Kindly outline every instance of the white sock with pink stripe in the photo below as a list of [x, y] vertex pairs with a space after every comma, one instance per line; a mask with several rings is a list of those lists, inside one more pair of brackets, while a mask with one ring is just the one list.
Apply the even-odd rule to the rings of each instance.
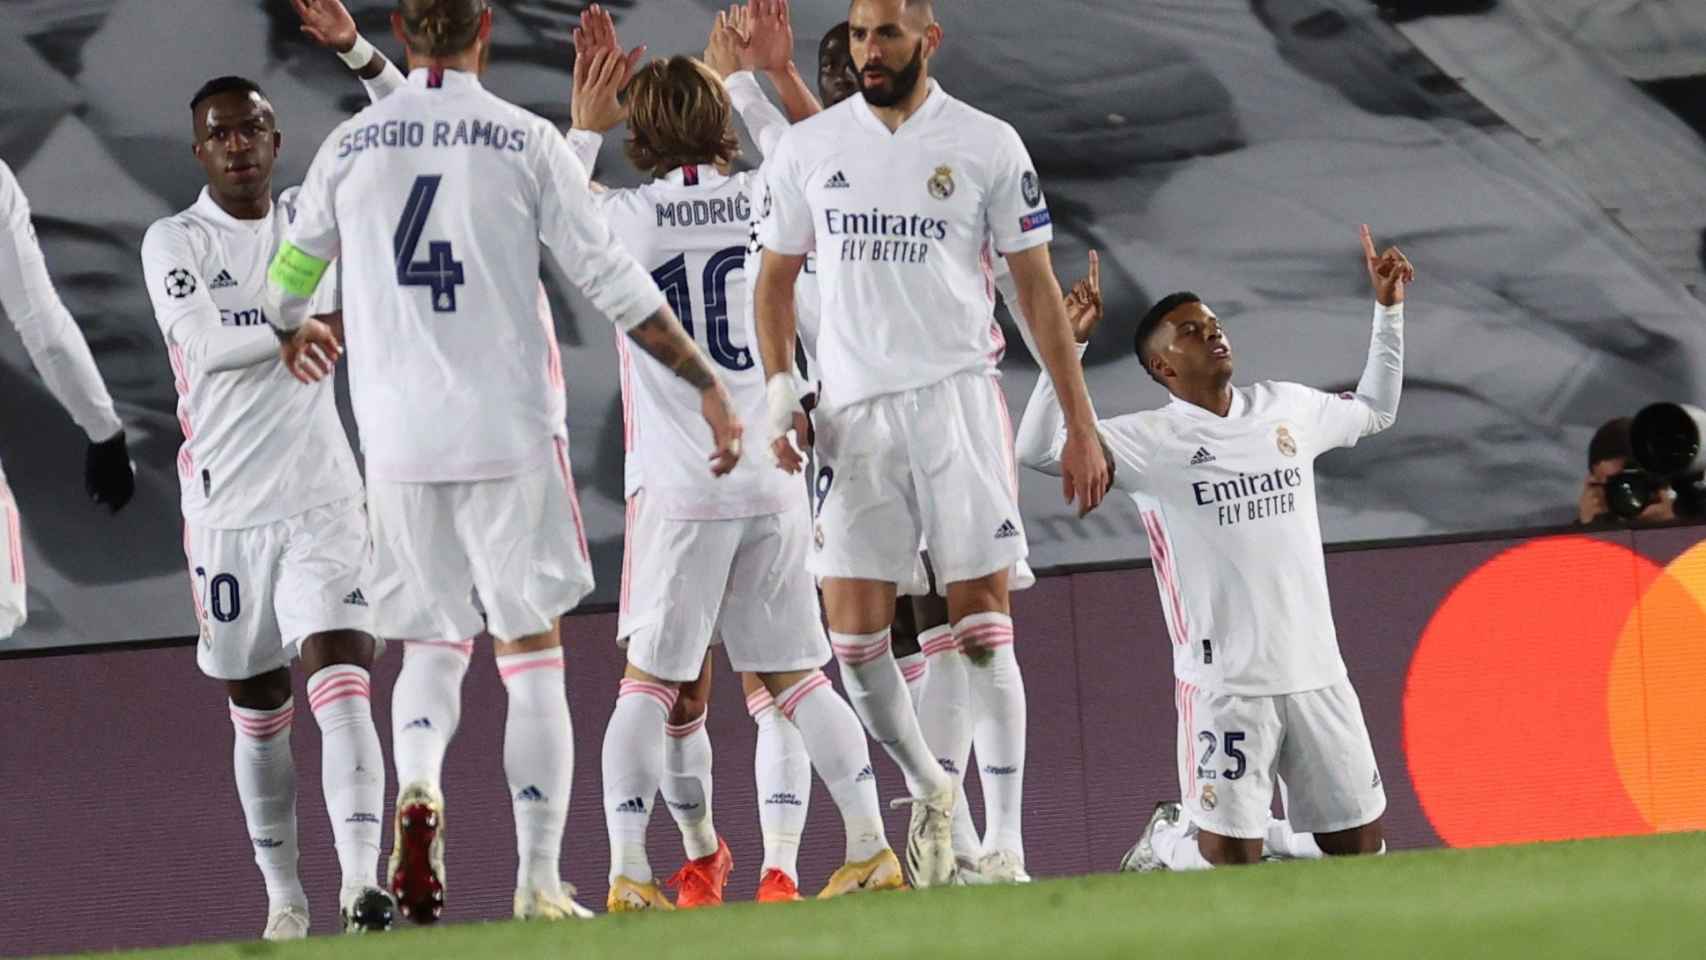
[[564, 651], [560, 648], [499, 656], [494, 659], [509, 697], [504, 739], [504, 768], [512, 801], [518, 857], [516, 888], [555, 892], [560, 888], [559, 862], [573, 770], [573, 737], [564, 681]]
[[846, 862], [860, 862], [872, 858], [887, 848], [875, 778], [863, 729], [852, 709], [837, 695], [827, 676], [815, 671], [776, 696], [776, 702], [783, 715], [798, 728], [812, 762], [840, 810], [846, 833]]
[[276, 710], [257, 710], [228, 705], [235, 732], [234, 755], [235, 780], [256, 861], [266, 886], [270, 908], [293, 905], [305, 908], [307, 901], [297, 872], [299, 856], [297, 836], [295, 776], [290, 743], [291, 724], [294, 716], [294, 701], [290, 700]]
[[952, 788], [952, 781], [939, 767], [922, 734], [899, 667], [890, 654], [890, 631], [886, 629], [869, 634], [830, 633], [832, 648], [842, 668], [842, 676], [851, 704], [870, 735], [878, 741], [901, 768], [911, 795], [920, 798], [935, 796]]
[[810, 799], [812, 766], [804, 741], [798, 728], [780, 712], [767, 689], [760, 688], [747, 696], [747, 707], [758, 728], [754, 762], [754, 771], [764, 849], [763, 871], [778, 868], [798, 883], [797, 859]]
[[664, 766], [661, 793], [682, 835], [684, 849], [688, 859], [697, 859], [714, 854], [719, 846], [712, 814], [712, 793], [711, 778], [713, 762], [712, 746], [705, 728], [707, 714], [701, 714], [698, 718], [679, 725], [666, 723]]
[[645, 847], [647, 825], [664, 773], [664, 745], [667, 717], [678, 696], [678, 689], [669, 683], [624, 679], [620, 682], [619, 694], [604, 737], [602, 756], [603, 800], [611, 855], [610, 882], [621, 876], [638, 883], [650, 883], [653, 877]]
[[441, 790], [441, 773], [445, 752], [458, 727], [461, 704], [461, 686], [469, 665], [472, 640], [452, 642], [404, 641], [403, 664], [394, 686], [392, 695], [393, 757], [399, 788], [415, 783], [426, 783], [436, 791]]
[[954, 625], [955, 637], [965, 656], [976, 715], [973, 733], [985, 803], [984, 851], [1009, 851], [1023, 859], [1022, 808], [1026, 747], [1027, 709], [1023, 679], [1013, 648], [1013, 628], [1010, 616], [995, 611], [968, 615]]
[[919, 709], [923, 699], [924, 691], [929, 674], [929, 663], [926, 654], [922, 651], [895, 659], [899, 667], [915, 712]]
[[369, 671], [357, 665], [339, 664], [322, 668], [309, 678], [307, 688], [311, 707], [322, 736], [322, 785], [345, 890], [376, 884], [385, 786], [383, 753], [372, 716]]
[[975, 862], [981, 853], [981, 842], [962, 788], [972, 743], [973, 707], [966, 664], [950, 625], [940, 625], [921, 632], [919, 638], [921, 650], [929, 659], [930, 684], [918, 706], [918, 717], [921, 729], [939, 765], [955, 782], [957, 791], [954, 818], [954, 849], [957, 857]]

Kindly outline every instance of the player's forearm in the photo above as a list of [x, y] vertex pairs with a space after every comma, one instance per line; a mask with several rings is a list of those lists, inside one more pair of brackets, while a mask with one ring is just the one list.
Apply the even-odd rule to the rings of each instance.
[[741, 71], [729, 76], [725, 85], [731, 101], [761, 154], [767, 156], [773, 149], [790, 122], [764, 94], [754, 75], [749, 71]]
[[1358, 397], [1370, 408], [1372, 415], [1370, 426], [1365, 435], [1379, 432], [1391, 426], [1395, 420], [1401, 395], [1403, 375], [1403, 307], [1401, 303], [1392, 307], [1376, 305], [1368, 357], [1357, 390]]
[[[1023, 413], [1015, 435], [1015, 454], [1020, 463], [1029, 468], [1051, 475], [1060, 475], [1058, 453], [1064, 441], [1066, 421], [1061, 411], [1051, 378], [1046, 371], [1041, 371]], [[1076, 352], [1081, 358], [1086, 346], [1076, 344]]]
[[1034, 348], [1040, 353], [1039, 359], [1050, 377], [1067, 430], [1094, 430], [1094, 412], [1058, 284], [1049, 272], [1046, 284], [1033, 283], [1021, 291], [1023, 315], [1029, 319]]
[[278, 358], [278, 342], [270, 329], [264, 326], [231, 328], [215, 326], [199, 331], [185, 338], [179, 345], [185, 355], [198, 369], [211, 372], [235, 370], [262, 363], [275, 362]]
[[771, 264], [767, 262], [754, 292], [756, 299], [756, 330], [760, 356], [766, 378], [793, 371], [797, 322], [793, 295], [793, 284], [796, 278], [795, 274], [782, 275], [784, 271], [771, 269]]
[[379, 102], [406, 85], [406, 76], [386, 58], [381, 54], [375, 52], [368, 66], [356, 73], [373, 104]]
[[644, 321], [628, 330], [628, 335], [640, 348], [683, 380], [702, 392], [716, 387], [716, 379], [705, 356], [688, 336], [673, 312], [665, 305]]
[[798, 71], [796, 66], [791, 60], [783, 69], [766, 72], [776, 89], [790, 123], [797, 123], [822, 111], [822, 105]]

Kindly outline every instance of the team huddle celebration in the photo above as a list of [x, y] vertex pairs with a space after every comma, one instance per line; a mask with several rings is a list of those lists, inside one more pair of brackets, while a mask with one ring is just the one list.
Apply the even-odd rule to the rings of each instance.
[[[223, 75], [182, 93], [206, 189], [145, 233], [140, 264], [176, 389], [183, 440], [177, 463], [199, 669], [227, 689], [237, 794], [269, 903], [264, 939], [305, 938], [311, 898], [299, 875], [292, 669], [300, 669], [321, 739], [321, 782], [342, 881], [335, 902], [347, 933], [434, 922], [457, 890], [445, 871], [455, 842], [441, 776], [474, 646], [489, 638], [508, 700], [501, 763], [515, 818], [515, 919], [591, 918], [560, 872], [575, 752], [564, 674], [579, 658], [624, 658], [612, 704], [576, 704], [582, 723], [603, 723], [602, 792], [611, 913], [718, 906], [736, 858], [711, 818], [712, 777], [757, 778], [763, 851], [739, 851], [764, 903], [938, 886], [1029, 883], [1023, 825], [1028, 707], [1010, 605], [1033, 581], [1018, 490], [1021, 466], [1056, 477], [1081, 518], [1121, 491], [1142, 518], [1173, 656], [1179, 793], [1158, 799], [1120, 867], [1171, 871], [1384, 851], [1382, 776], [1333, 631], [1313, 460], [1394, 425], [1401, 393], [1407, 258], [1347, 223], [1344, 268], [1367, 280], [1368, 359], [1354, 391], [1327, 392], [1290, 382], [1235, 383], [1231, 333], [1204, 292], [1168, 292], [1141, 316], [1126, 369], [1172, 395], [1158, 410], [1096, 410], [1080, 362], [1103, 316], [1099, 262], [1055, 264], [1047, 192], [1001, 103], [966, 103], [930, 65], [956, 27], [950, 2], [853, 0], [843, 23], [796, 24], [786, 0], [754, 0], [715, 14], [704, 49], [656, 59], [593, 4], [573, 31], [572, 129], [565, 130], [483, 88], [495, 15], [483, 0], [398, 0], [390, 19], [400, 59], [376, 51], [339, 0], [291, 0], [306, 36], [340, 60], [372, 102], [319, 142], [304, 182], [281, 189], [271, 176], [286, 124], [256, 81]], [[616, 649], [583, 638], [566, 653], [559, 624], [595, 587], [565, 423], [573, 398], [541, 272], [548, 259], [615, 328], [627, 508]], [[129, 496], [123, 434], [82, 338], [57, 298], [12, 171], [0, 164], [4, 308], [31, 340], [64, 339], [55, 391], [91, 437], [90, 493], [117, 507]], [[715, 647], [741, 679], [758, 738], [752, 768], [726, 754], [714, 773], [706, 719]], [[815, 772], [845, 828], [845, 862], [828, 877], [799, 875], [804, 805]], [[997, 304], [1003, 303], [1042, 373], [1016, 424], [998, 380], [1007, 349]], [[0, 583], [0, 637], [27, 617], [17, 512], [0, 483], [11, 578]], [[370, 672], [388, 647], [401, 650], [387, 759], [375, 724]], [[625, 125], [624, 152], [643, 185], [607, 189], [594, 167], [606, 134]], [[652, 864], [645, 841], [660, 806], [682, 839], [678, 870]], [[794, 64], [795, 31], [820, 40], [814, 83]], [[341, 366], [360, 438], [353, 446], [334, 399]], [[878, 782], [871, 742], [899, 768], [903, 782]], [[1131, 677], [1136, 696], [1168, 697], [1160, 677]], [[904, 838], [885, 833], [886, 807], [910, 811]], [[981, 830], [963, 788], [968, 770], [980, 778]]]

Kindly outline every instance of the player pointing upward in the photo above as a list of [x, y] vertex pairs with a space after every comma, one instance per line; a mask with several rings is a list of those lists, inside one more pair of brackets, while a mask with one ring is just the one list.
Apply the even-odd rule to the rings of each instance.
[[928, 75], [928, 64], [944, 36], [928, 0], [857, 0], [850, 9], [849, 35], [862, 93], [788, 130], [766, 168], [772, 206], [759, 234], [766, 253], [756, 292], [760, 349], [769, 385], [772, 453], [790, 473], [803, 462], [784, 434], [807, 435], [790, 373], [794, 348], [794, 284], [807, 254], [815, 251], [824, 308], [818, 346], [823, 393], [817, 427], [820, 508], [811, 567], [821, 577], [832, 643], [860, 717], [902, 766], [915, 804], [907, 857], [915, 882], [925, 886], [949, 881], [955, 873], [949, 831], [954, 787], [925, 744], [889, 646], [898, 571], [910, 571], [922, 536], [946, 590], [956, 636], [968, 650], [1011, 656], [1007, 570], [1028, 552], [1013, 483], [1004, 401], [996, 378], [986, 257], [1006, 256], [1047, 368], [1062, 380], [1068, 432], [1064, 490], [1087, 511], [1101, 501], [1108, 475], [1046, 246], [1052, 235], [1047, 207], [1027, 153], [1012, 127], [949, 96]]
[[[506, 730], [505, 766], [516, 803], [518, 865], [516, 916], [584, 916], [559, 881], [558, 860], [570, 781], [572, 744], [557, 620], [593, 587], [565, 441], [558, 439], [551, 392], [561, 390], [561, 372], [535, 306], [542, 245], [583, 292], [645, 351], [692, 386], [716, 447], [705, 469], [724, 474], [738, 462], [741, 426], [729, 398], [645, 271], [617, 245], [591, 198], [585, 170], [552, 124], [485, 91], [478, 80], [491, 45], [492, 13], [482, 0], [400, 0], [391, 19], [411, 66], [407, 86], [334, 130], [310, 167], [298, 215], [269, 275], [286, 361], [304, 378], [315, 376], [300, 360], [322, 338], [302, 320], [328, 258], [341, 250], [353, 401], [367, 456], [371, 529], [378, 551], [390, 551], [418, 594], [407, 605], [429, 611], [441, 641], [461, 641], [479, 628], [468, 590], [479, 593], [516, 722]], [[405, 903], [430, 908], [444, 881], [440, 837], [444, 800], [424, 785], [403, 784], [399, 797], [399, 885]], [[375, 610], [381, 624], [408, 617], [401, 601]]]
[[[1192, 293], [1163, 297], [1139, 323], [1134, 348], [1147, 373], [1174, 394], [1168, 406], [1099, 422], [1118, 465], [1116, 483], [1136, 502], [1145, 526], [1174, 654], [1179, 730], [1179, 772], [1186, 819], [1160, 804], [1131, 858], [1133, 867], [1187, 869], [1260, 860], [1277, 780], [1293, 830], [1311, 834], [1327, 854], [1371, 853], [1383, 849], [1380, 819], [1386, 800], [1362, 713], [1339, 652], [1329, 605], [1312, 463], [1321, 454], [1387, 428], [1394, 422], [1401, 390], [1403, 300], [1414, 270], [1396, 247], [1378, 256], [1366, 225], [1361, 240], [1377, 303], [1367, 363], [1356, 391], [1333, 395], [1282, 381], [1233, 388], [1231, 344], [1217, 316]], [[1052, 471], [1064, 436], [1048, 378], [1040, 378], [1019, 430], [1020, 457], [1030, 466]]]

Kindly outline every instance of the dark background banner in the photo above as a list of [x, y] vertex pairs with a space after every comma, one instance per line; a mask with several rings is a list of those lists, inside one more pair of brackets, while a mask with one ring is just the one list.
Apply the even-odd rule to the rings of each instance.
[[[948, 91], [1013, 121], [1030, 147], [1056, 215], [1056, 268], [1068, 282], [1084, 269], [1088, 248], [1102, 250], [1110, 315], [1087, 360], [1098, 409], [1109, 415], [1155, 405], [1164, 398], [1127, 356], [1137, 314], [1156, 297], [1182, 287], [1200, 292], [1229, 324], [1243, 379], [1285, 378], [1336, 389], [1355, 383], [1367, 345], [1369, 303], [1354, 230], [1361, 221], [1406, 249], [1421, 271], [1409, 317], [1407, 390], [1395, 429], [1320, 462], [1323, 527], [1332, 542], [1497, 529], [1562, 521], [1572, 514], [1588, 436], [1600, 422], [1659, 398], [1701, 399], [1706, 346], [1699, 236], [1706, 223], [1706, 146], [1687, 124], [1686, 75], [1706, 73], [1706, 31], [1681, 4], [1622, 4], [1616, 30], [1599, 17], [1566, 17], [1538, 0], [1507, 0], [1483, 15], [1385, 23], [1366, 0], [1052, 0], [1046, 5], [963, 0], [941, 6], [948, 39], [934, 69]], [[298, 183], [321, 137], [365, 100], [338, 61], [302, 40], [286, 0], [10, 0], [0, 5], [0, 155], [19, 172], [59, 289], [86, 332], [131, 433], [141, 474], [137, 501], [114, 521], [89, 510], [78, 479], [82, 439], [42, 388], [9, 324], [0, 324], [0, 451], [23, 514], [32, 617], [11, 648], [191, 635], [177, 510], [175, 393], [139, 273], [137, 250], [146, 225], [191, 203], [202, 181], [189, 152], [188, 96], [208, 76], [236, 72], [257, 78], [275, 100], [286, 140], [276, 186]], [[620, 409], [611, 328], [555, 277], [548, 277], [568, 376], [575, 466], [599, 579], [598, 602], [615, 598], [621, 551]], [[491, 89], [566, 124], [569, 29], [581, 5], [565, 0], [499, 1]], [[1026, 476], [1022, 489], [1035, 566], [1134, 559], [1147, 549], [1130, 506], [1115, 502], [1084, 523], [1069, 517], [1048, 478]], [[614, 0], [623, 38], [660, 54], [701, 50], [714, 5], [686, 0]], [[795, 0], [799, 57], [809, 73], [818, 34], [846, 14], [843, 0]], [[1008, 395], [1017, 413], [1037, 369], [1009, 328]], [[366, 34], [394, 55], [381, 0], [351, 3]], [[598, 175], [615, 184], [634, 182], [612, 137]]]
[[[1706, 548], [1700, 527], [1348, 550], [1327, 557], [1340, 642], [1364, 708], [1390, 802], [1384, 823], [1393, 850], [1706, 829], [1706, 792], [1695, 747], [1706, 731]], [[196, 676], [190, 646], [78, 652], [7, 661], [0, 753], [0, 956], [255, 937], [266, 908], [230, 776], [230, 725], [218, 685]], [[1148, 568], [1045, 576], [1015, 602], [1016, 625], [1031, 710], [1025, 804], [1028, 867], [1039, 877], [1114, 870], [1156, 801], [1178, 795], [1169, 644]], [[480, 651], [465, 684], [462, 723], [445, 765], [451, 921], [506, 917], [514, 875], [512, 817], [502, 771], [503, 692], [489, 656]], [[589, 904], [603, 902], [608, 853], [599, 802], [599, 747], [621, 668], [609, 644], [613, 616], [588, 614], [565, 620], [577, 763], [563, 871]], [[751, 897], [762, 855], [751, 769], [754, 733], [735, 676], [721, 672], [707, 722], [716, 751], [715, 818], [737, 861], [730, 898]], [[295, 727], [302, 866], [318, 933], [333, 929], [338, 874], [318, 786], [318, 730], [306, 719]], [[800, 863], [803, 889], [815, 893], [843, 853], [842, 831], [822, 784], [814, 786]], [[667, 876], [682, 854], [675, 826], [654, 816], [650, 855], [655, 870]], [[376, 667], [375, 717], [389, 743], [389, 694], [399, 659], [393, 652]], [[904, 790], [898, 770], [873, 748], [883, 797]], [[904, 840], [904, 815], [889, 821], [891, 842]], [[970, 778], [974, 814], [982, 820], [974, 776]]]

